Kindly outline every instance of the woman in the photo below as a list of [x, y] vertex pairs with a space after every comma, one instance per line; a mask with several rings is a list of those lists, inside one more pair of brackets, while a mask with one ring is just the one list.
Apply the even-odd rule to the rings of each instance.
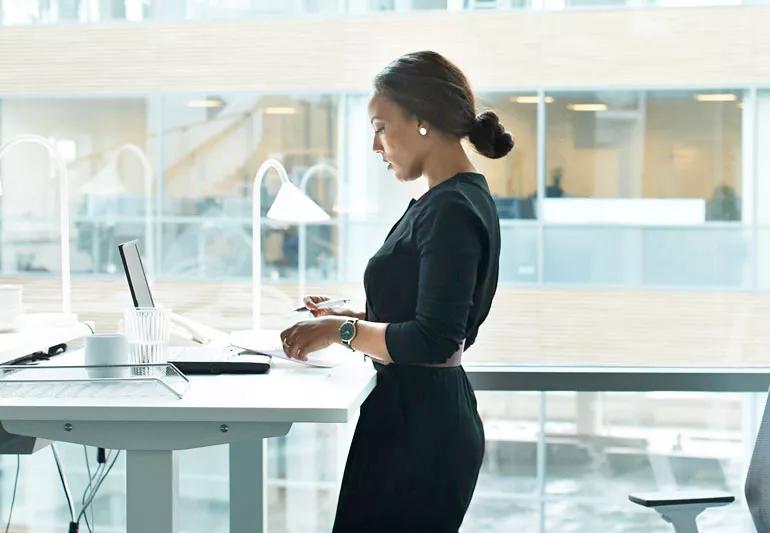
[[407, 208], [365, 270], [366, 311], [358, 312], [347, 309], [317, 309], [314, 305], [328, 298], [315, 295], [304, 299], [316, 318], [298, 323], [281, 333], [287, 355], [304, 360], [308, 353], [337, 342], [372, 357], [378, 373], [376, 387], [363, 404], [346, 465], [334, 526], [334, 532], [394, 531], [457, 532], [470, 502], [482, 461], [484, 446], [483, 426], [478, 415], [475, 396], [460, 362], [463, 350], [471, 346], [488, 312], [497, 286], [500, 245], [499, 219], [484, 176], [476, 172], [459, 141], [466, 136], [481, 154], [496, 159], [510, 152], [514, 141], [491, 111], [476, 116], [474, 97], [461, 70], [434, 51], [406, 54], [389, 65], [375, 78], [369, 112], [374, 131], [373, 148], [401, 182], [426, 177], [430, 189]]

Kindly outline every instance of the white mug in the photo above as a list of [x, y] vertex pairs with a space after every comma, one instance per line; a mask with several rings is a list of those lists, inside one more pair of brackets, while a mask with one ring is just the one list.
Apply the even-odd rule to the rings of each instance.
[[126, 339], [124, 335], [120, 334], [93, 334], [85, 337], [85, 365], [87, 366], [106, 367], [105, 368], [88, 368], [88, 373], [91, 378], [109, 378], [126, 377], [129, 373], [127, 367], [123, 368], [106, 368], [108, 365], [128, 365], [128, 353]]
[[20, 330], [20, 323], [23, 312], [22, 296], [23, 292], [23, 285], [3, 284], [0, 287], [0, 332], [10, 332]]

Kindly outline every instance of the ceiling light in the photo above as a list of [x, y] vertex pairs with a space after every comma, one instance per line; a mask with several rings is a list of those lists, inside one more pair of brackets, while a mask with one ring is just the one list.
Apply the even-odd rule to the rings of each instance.
[[605, 111], [609, 108], [606, 104], [568, 104], [567, 108], [573, 111], [584, 111], [588, 112], [593, 111]]
[[702, 102], [729, 102], [737, 100], [737, 96], [732, 93], [707, 93], [705, 94], [696, 94], [695, 97], [696, 100]]
[[296, 113], [296, 109], [293, 107], [267, 107], [263, 110], [265, 114], [278, 115], [290, 115]]
[[[540, 100], [538, 96], [517, 96], [509, 98], [511, 102], [525, 104], [537, 104]], [[554, 100], [554, 98], [550, 96], [545, 96], [543, 100], [546, 103], [552, 103]]]
[[199, 100], [191, 100], [187, 102], [187, 107], [194, 108], [220, 108], [224, 103], [220, 100], [204, 99]]

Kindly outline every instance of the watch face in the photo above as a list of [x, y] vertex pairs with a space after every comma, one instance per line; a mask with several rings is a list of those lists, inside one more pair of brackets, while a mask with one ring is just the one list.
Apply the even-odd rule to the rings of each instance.
[[340, 327], [340, 331], [341, 339], [345, 341], [349, 341], [354, 337], [355, 333], [355, 324], [347, 322]]

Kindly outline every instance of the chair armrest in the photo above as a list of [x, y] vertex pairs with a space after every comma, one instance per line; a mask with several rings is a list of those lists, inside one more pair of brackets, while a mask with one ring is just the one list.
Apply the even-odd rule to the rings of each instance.
[[734, 502], [735, 496], [726, 493], [715, 491], [672, 491], [670, 492], [653, 492], [629, 494], [629, 500], [634, 503], [650, 508], [665, 506], [699, 505], [703, 508], [721, 506]]

